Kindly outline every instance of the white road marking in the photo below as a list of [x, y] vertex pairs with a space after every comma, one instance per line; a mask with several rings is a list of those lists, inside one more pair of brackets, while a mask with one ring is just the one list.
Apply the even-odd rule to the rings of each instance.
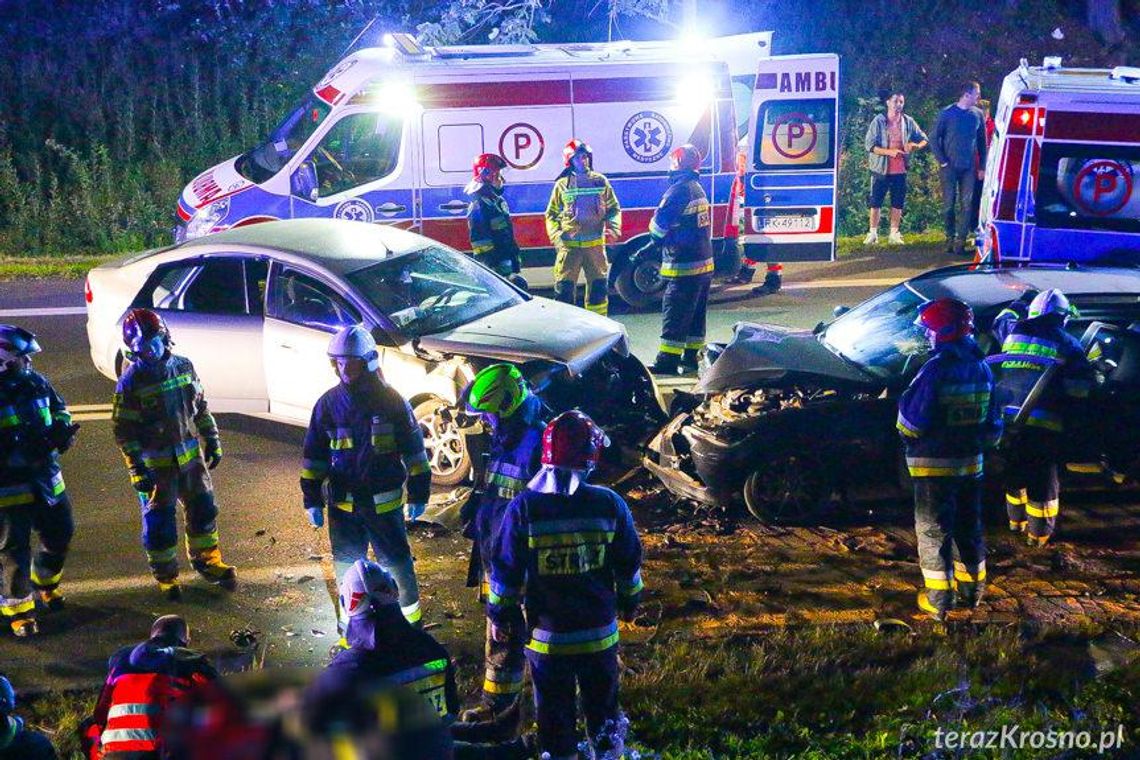
[[0, 318], [12, 318], [31, 317], [85, 315], [87, 311], [86, 307], [81, 306], [77, 307], [35, 307], [19, 309], [0, 309]]
[[[319, 589], [323, 594], [326, 579], [321, 563], [311, 562], [306, 564], [282, 567], [272, 566], [249, 568], [237, 567], [238, 583], [267, 584], [278, 583], [306, 588]], [[138, 589], [156, 589], [156, 581], [150, 574], [144, 574], [97, 579], [69, 580], [65, 573], [60, 589], [67, 597], [127, 591]], [[184, 584], [206, 584], [192, 569], [184, 568], [180, 578]], [[297, 577], [312, 576], [314, 580], [306, 584], [297, 584]], [[140, 545], [137, 550], [139, 563], [145, 562], [143, 550]]]

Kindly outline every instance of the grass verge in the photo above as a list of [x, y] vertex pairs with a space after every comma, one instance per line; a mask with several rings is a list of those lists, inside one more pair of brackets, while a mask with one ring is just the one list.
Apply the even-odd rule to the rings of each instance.
[[84, 277], [89, 270], [103, 263], [121, 257], [122, 253], [113, 255], [12, 257], [0, 256], [0, 279], [34, 279], [57, 278], [75, 279]]

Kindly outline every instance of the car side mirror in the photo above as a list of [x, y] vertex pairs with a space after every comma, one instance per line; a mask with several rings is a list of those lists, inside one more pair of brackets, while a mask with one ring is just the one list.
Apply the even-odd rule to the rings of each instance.
[[843, 315], [851, 310], [851, 307], [844, 305], [836, 305], [833, 310], [833, 316], [837, 318]]
[[394, 337], [380, 327], [371, 329], [371, 333], [378, 347], [388, 348], [397, 348], [400, 344]]

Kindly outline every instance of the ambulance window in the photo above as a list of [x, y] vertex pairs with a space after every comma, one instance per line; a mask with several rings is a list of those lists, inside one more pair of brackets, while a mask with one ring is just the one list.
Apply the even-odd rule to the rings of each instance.
[[389, 175], [395, 168], [399, 158], [403, 123], [402, 117], [388, 114], [368, 113], [357, 113], [346, 116], [336, 123], [321, 140], [309, 159], [315, 172], [319, 197], [328, 197], [369, 183]]
[[805, 99], [799, 100], [767, 101], [761, 105], [757, 117], [757, 139], [753, 159], [755, 169], [774, 169], [827, 168], [834, 166], [835, 142], [834, 101], [830, 99]]
[[304, 144], [330, 113], [330, 106], [314, 96], [309, 96], [288, 115], [271, 133], [267, 140], [238, 159], [236, 168], [245, 178], [257, 183], [263, 182], [275, 175]]
[[1060, 143], [1046, 143], [1040, 158], [1036, 212], [1038, 226], [1045, 228], [1108, 230], [1124, 232], [1140, 232], [1140, 192], [1136, 188], [1140, 172], [1140, 149], [1134, 147], [1079, 145]]

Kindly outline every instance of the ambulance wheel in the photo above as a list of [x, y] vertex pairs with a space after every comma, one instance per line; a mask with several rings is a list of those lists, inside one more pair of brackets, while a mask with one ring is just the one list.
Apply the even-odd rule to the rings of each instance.
[[822, 512], [822, 486], [815, 474], [815, 465], [805, 458], [789, 455], [771, 460], [749, 475], [743, 486], [743, 495], [746, 507], [750, 514], [765, 523], [778, 524], [807, 524], [818, 518]]
[[626, 264], [617, 276], [614, 285], [619, 296], [631, 307], [637, 309], [659, 308], [663, 294], [665, 284], [660, 275], [660, 260], [652, 257], [633, 265]]
[[442, 410], [448, 406], [443, 400], [436, 398], [428, 398], [415, 406], [413, 413], [420, 426], [432, 474], [432, 481], [435, 485], [452, 487], [464, 482], [469, 476], [472, 465], [471, 454], [467, 439], [454, 418], [441, 414]]

